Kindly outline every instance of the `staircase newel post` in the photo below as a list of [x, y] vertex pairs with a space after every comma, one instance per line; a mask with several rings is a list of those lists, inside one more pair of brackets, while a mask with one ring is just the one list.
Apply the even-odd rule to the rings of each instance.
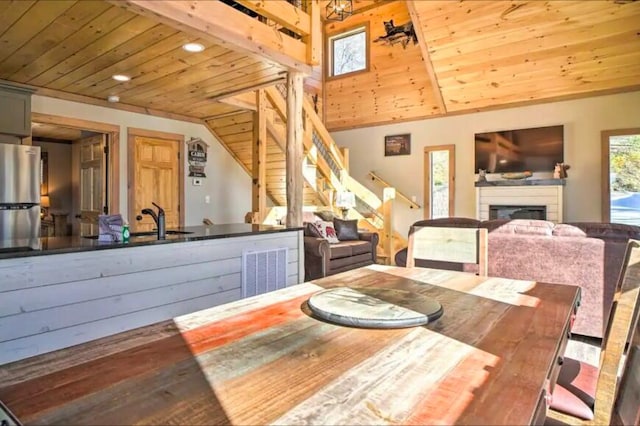
[[287, 97], [286, 101], [287, 113], [286, 169], [286, 190], [287, 208], [286, 225], [291, 227], [302, 226], [303, 183], [302, 164], [304, 150], [303, 149], [303, 82], [303, 74], [299, 72], [289, 70], [287, 77]]
[[384, 252], [387, 257], [387, 264], [392, 265], [394, 264], [393, 253], [393, 202], [394, 198], [395, 200], [396, 192], [395, 188], [388, 187], [383, 189], [383, 202], [382, 206], [383, 214], [383, 248]]

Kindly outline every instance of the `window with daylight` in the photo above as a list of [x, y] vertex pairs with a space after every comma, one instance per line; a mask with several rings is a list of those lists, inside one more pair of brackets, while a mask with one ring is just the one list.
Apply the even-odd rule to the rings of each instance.
[[367, 38], [367, 30], [365, 25], [357, 28], [328, 37], [329, 59], [329, 77], [336, 77], [351, 73], [368, 69]]

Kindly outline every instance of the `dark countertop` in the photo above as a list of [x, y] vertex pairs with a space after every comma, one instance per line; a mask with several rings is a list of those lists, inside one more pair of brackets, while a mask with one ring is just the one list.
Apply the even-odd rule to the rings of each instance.
[[128, 243], [100, 242], [96, 239], [81, 237], [44, 237], [28, 240], [6, 240], [0, 241], [0, 259], [14, 258], [65, 253], [132, 247], [193, 241], [254, 235], [259, 234], [303, 230], [298, 227], [288, 228], [281, 226], [258, 225], [238, 223], [236, 224], [225, 224], [206, 226], [197, 226], [174, 229], [185, 233], [167, 235], [166, 240], [157, 240], [157, 236], [132, 236]]
[[562, 186], [566, 184], [566, 179], [512, 179], [510, 180], [500, 180], [481, 182], [475, 182], [475, 187], [482, 187], [505, 186], [529, 186], [560, 185]]

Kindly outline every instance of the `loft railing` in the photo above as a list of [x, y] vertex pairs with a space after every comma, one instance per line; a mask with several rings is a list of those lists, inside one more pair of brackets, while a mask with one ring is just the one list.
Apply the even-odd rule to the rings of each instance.
[[119, 4], [123, 8], [185, 32], [202, 36], [217, 44], [222, 42], [227, 48], [249, 52], [297, 73], [311, 74], [314, 66], [319, 65], [322, 52], [322, 22], [320, 16], [320, 0], [303, 0], [301, 8], [284, 0], [250, 0], [196, 1], [166, 0], [159, 1], [139, 0], [128, 0]]
[[320, 7], [319, 0], [221, 0], [226, 4], [244, 13], [277, 30], [283, 34], [304, 44], [306, 48], [306, 65], [318, 65], [321, 57], [322, 41], [322, 32], [320, 16]]

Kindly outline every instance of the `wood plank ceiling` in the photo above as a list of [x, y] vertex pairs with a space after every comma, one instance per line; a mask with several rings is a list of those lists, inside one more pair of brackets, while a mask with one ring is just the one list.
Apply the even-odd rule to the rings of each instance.
[[640, 2], [612, 1], [520, 1], [506, 2], [473, 0], [461, 2], [443, 1], [414, 1], [422, 35], [428, 47], [428, 53], [448, 112], [454, 112], [531, 101], [640, 87]]
[[[326, 32], [332, 32], [368, 21], [372, 40], [384, 34], [383, 21], [394, 19], [396, 24], [408, 22], [410, 11], [423, 45], [392, 46], [372, 42], [371, 62], [368, 72], [325, 82], [326, 125], [331, 130], [364, 126], [566, 98], [640, 89], [640, 1], [440, 1], [410, 1], [354, 0], [354, 8], [361, 11], [343, 22], [326, 24]], [[241, 111], [239, 107], [217, 102], [220, 97], [238, 90], [274, 81], [283, 76], [284, 67], [206, 40], [202, 40], [107, 2], [94, 0], [20, 1], [0, 0], [0, 79], [41, 87], [41, 94], [53, 96], [64, 94], [105, 103], [108, 95], [119, 95], [120, 105], [175, 114], [194, 119], [210, 118]], [[197, 41], [208, 47], [203, 53], [187, 53], [180, 47], [188, 41]], [[120, 84], [110, 78], [114, 74], [128, 74], [132, 81]]]
[[[284, 68], [273, 63], [192, 36], [103, 1], [85, 0], [32, 1], [0, 1], [0, 79], [52, 90], [104, 100], [110, 95], [119, 95], [120, 103], [203, 119], [238, 109], [210, 100], [221, 95], [281, 78]], [[181, 48], [186, 42], [199, 42], [207, 48], [201, 53], [189, 53]], [[113, 74], [125, 74], [132, 78], [128, 82], [120, 83], [112, 79]], [[40, 91], [44, 94], [57, 93]]]
[[326, 126], [331, 130], [338, 130], [526, 104], [636, 90], [640, 89], [640, 1], [498, 1], [476, 0], [463, 1], [409, 0], [405, 2], [386, 2], [340, 22], [330, 22], [325, 25], [326, 33], [335, 33], [368, 22], [371, 41], [385, 34], [383, 22], [393, 19], [396, 25], [412, 21], [422, 44], [405, 46], [370, 42], [370, 65], [368, 71], [325, 81]]

